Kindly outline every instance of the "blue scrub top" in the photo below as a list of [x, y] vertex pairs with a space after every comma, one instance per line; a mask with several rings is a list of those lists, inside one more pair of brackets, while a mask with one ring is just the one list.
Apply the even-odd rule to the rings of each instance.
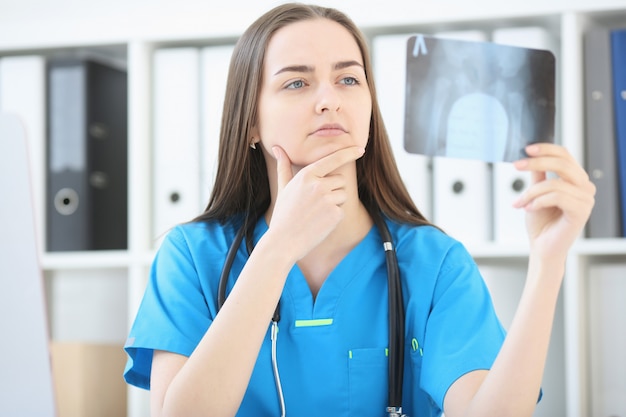
[[[288, 414], [301, 417], [327, 415], [338, 416], [384, 415], [387, 402], [388, 295], [386, 262], [381, 237], [374, 226], [366, 237], [346, 256], [328, 277], [314, 300], [304, 277], [296, 264], [289, 274], [282, 294], [277, 349], [278, 365]], [[388, 225], [395, 242], [406, 312], [403, 411], [412, 417], [440, 416], [446, 391], [457, 378], [470, 371], [490, 368], [503, 342], [505, 333], [495, 313], [489, 293], [473, 259], [461, 244], [434, 227], [403, 225], [388, 221]], [[154, 260], [148, 285], [125, 347], [129, 357], [124, 376], [128, 383], [149, 389], [153, 348], [190, 356], [217, 313], [218, 282], [226, 254], [236, 232], [233, 226], [208, 221], [177, 226], [168, 233]], [[271, 365], [271, 346], [268, 322], [268, 331], [237, 416], [277, 416], [281, 413]], [[229, 292], [248, 257], [243, 243], [233, 264], [228, 285]], [[254, 230], [255, 243], [267, 230], [267, 225], [262, 218]]]

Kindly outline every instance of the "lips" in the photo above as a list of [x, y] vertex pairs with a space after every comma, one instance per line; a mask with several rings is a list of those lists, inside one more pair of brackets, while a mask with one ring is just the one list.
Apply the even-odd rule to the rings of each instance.
[[338, 124], [324, 124], [311, 133], [314, 135], [327, 136], [339, 135], [347, 133], [347, 131], [342, 125]]

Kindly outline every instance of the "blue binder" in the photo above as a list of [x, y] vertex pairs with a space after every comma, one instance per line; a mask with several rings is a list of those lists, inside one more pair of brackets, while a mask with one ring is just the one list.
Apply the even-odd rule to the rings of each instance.
[[626, 29], [616, 29], [611, 31], [611, 55], [613, 75], [615, 126], [617, 146], [619, 182], [621, 207], [622, 227], [622, 237], [626, 237], [626, 140]]

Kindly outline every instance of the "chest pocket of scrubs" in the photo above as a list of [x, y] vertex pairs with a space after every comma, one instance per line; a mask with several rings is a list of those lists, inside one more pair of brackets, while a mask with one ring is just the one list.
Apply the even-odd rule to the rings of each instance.
[[366, 349], [354, 349], [349, 352], [349, 382], [350, 404], [350, 415], [384, 415], [388, 393], [388, 360], [385, 348], [370, 348]]

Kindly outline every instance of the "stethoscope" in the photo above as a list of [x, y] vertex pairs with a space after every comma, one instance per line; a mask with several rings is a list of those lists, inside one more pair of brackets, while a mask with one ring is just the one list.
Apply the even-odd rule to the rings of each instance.
[[[374, 221], [383, 241], [383, 247], [386, 259], [388, 282], [389, 304], [389, 337], [388, 396], [389, 406], [385, 409], [389, 417], [409, 417], [402, 413], [402, 399], [404, 352], [404, 324], [405, 316], [403, 304], [402, 291], [398, 263], [391, 234], [386, 223], [381, 215], [374, 215]], [[244, 223], [238, 231], [227, 253], [225, 262], [220, 276], [218, 292], [218, 311], [226, 301], [226, 287], [234, 259], [239, 248], [250, 227]], [[278, 323], [280, 319], [280, 302], [274, 312], [271, 322], [271, 356], [273, 372], [281, 409], [281, 416], [285, 417], [286, 411], [282, 387], [278, 370], [276, 355], [276, 348], [278, 329]], [[253, 249], [251, 239], [246, 239], [246, 245], [249, 255]]]

